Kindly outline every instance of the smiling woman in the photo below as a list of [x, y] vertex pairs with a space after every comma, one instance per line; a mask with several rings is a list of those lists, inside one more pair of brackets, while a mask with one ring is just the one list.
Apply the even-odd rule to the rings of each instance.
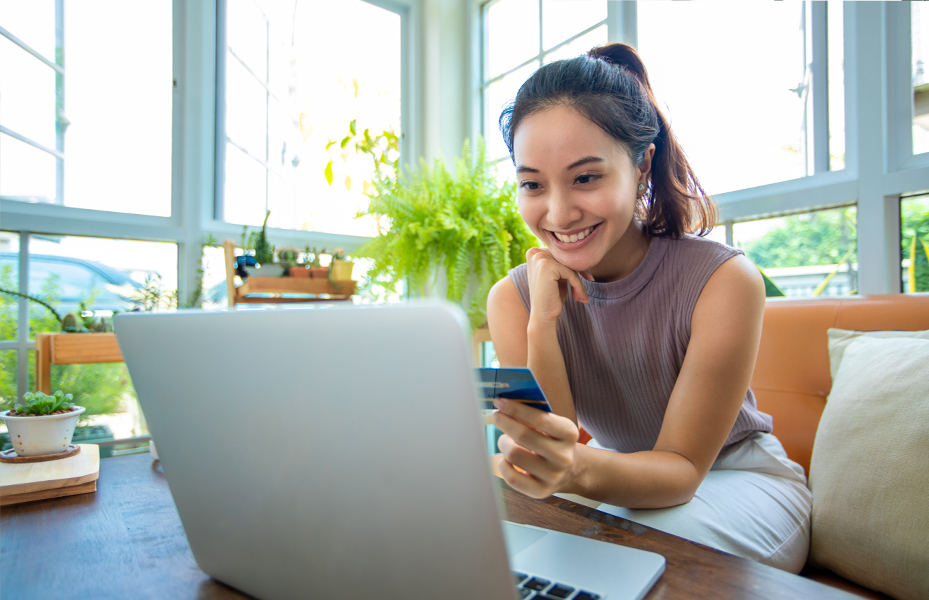
[[[749, 383], [759, 342], [765, 290], [759, 270], [737, 249], [703, 238], [716, 220], [715, 204], [704, 192], [655, 101], [644, 66], [633, 48], [615, 43], [576, 58], [549, 63], [530, 77], [501, 116], [501, 129], [517, 170], [519, 214], [547, 247], [529, 250], [527, 263], [496, 284], [488, 300], [488, 323], [500, 366], [527, 366], [534, 372], [555, 413], [545, 414], [514, 403], [499, 404], [494, 423], [502, 430], [500, 472], [512, 487], [536, 498], [564, 491], [603, 502], [599, 509], [795, 573], [803, 566], [808, 552], [811, 496], [801, 467], [790, 461], [772, 432], [772, 418], [758, 411]], [[590, 445], [577, 444], [579, 424], [595, 437]]]

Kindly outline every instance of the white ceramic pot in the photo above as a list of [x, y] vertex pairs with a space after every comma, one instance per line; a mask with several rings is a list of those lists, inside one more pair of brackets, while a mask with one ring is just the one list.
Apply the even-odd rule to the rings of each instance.
[[18, 456], [35, 456], [58, 453], [66, 451], [71, 441], [79, 415], [84, 412], [85, 408], [76, 406], [74, 411], [64, 414], [36, 416], [9, 416], [9, 411], [3, 411], [0, 416], [6, 423], [14, 450]]

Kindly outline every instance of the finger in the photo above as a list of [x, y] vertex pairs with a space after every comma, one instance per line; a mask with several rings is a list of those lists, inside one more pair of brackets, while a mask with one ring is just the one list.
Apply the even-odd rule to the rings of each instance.
[[588, 281], [594, 281], [594, 277], [592, 275], [589, 271], [585, 270], [578, 273], [584, 279]]
[[585, 304], [589, 304], [589, 298], [585, 287], [582, 282], [580, 277], [577, 272], [570, 271], [570, 276], [568, 277], [568, 281], [572, 288], [572, 294], [575, 301]]
[[544, 498], [551, 495], [543, 489], [543, 485], [536, 479], [532, 475], [518, 471], [516, 467], [505, 459], [500, 461], [499, 466], [500, 475], [509, 486], [518, 491], [528, 496], [535, 498]]
[[510, 435], [502, 435], [498, 440], [498, 448], [504, 459], [513, 465], [551, 486], [562, 479], [565, 469], [570, 465], [566, 455], [561, 455], [565, 458], [556, 464], [516, 443]]
[[571, 420], [553, 413], [543, 411], [516, 401], [499, 398], [494, 401], [494, 405], [497, 409], [495, 415], [498, 423], [501, 415], [514, 419], [553, 439], [573, 443], [577, 441], [579, 434], [577, 427]]

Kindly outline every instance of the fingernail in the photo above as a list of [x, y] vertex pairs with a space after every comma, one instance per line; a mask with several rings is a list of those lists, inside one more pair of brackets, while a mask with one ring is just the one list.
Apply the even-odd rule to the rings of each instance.
[[504, 410], [506, 406], [506, 402], [501, 399], [497, 399], [493, 401], [493, 405], [499, 410]]

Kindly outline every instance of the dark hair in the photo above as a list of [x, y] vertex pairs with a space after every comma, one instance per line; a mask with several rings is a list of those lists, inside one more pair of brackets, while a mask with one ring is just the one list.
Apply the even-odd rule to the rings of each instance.
[[499, 124], [512, 158], [514, 132], [523, 119], [533, 114], [559, 105], [573, 108], [601, 128], [625, 147], [634, 164], [640, 164], [649, 145], [654, 142], [656, 149], [652, 161], [649, 186], [636, 208], [636, 214], [650, 236], [679, 238], [685, 233], [707, 234], [717, 222], [717, 206], [701, 187], [671, 129], [668, 121], [657, 106], [644, 65], [634, 48], [625, 44], [616, 43], [592, 49], [588, 54], [547, 64], [535, 72], [520, 88], [515, 99], [501, 113]]

